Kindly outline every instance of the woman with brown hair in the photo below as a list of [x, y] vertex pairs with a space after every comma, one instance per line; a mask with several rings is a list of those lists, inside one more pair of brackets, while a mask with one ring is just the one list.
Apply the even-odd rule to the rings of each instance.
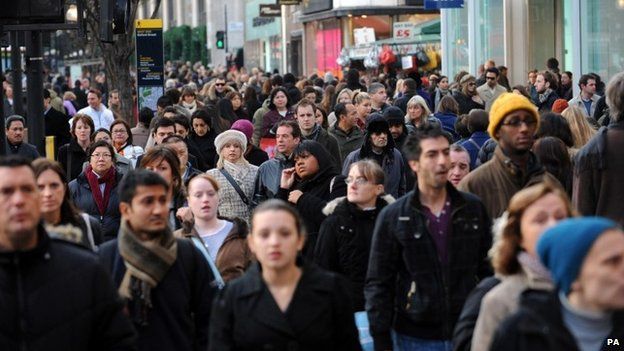
[[236, 91], [232, 91], [226, 95], [226, 99], [230, 100], [232, 105], [233, 110], [236, 116], [236, 120], [243, 119], [250, 119], [248, 114], [243, 103], [243, 95]]
[[325, 88], [322, 99], [320, 103], [321, 108], [323, 108], [323, 110], [327, 112], [329, 111], [333, 111], [334, 105], [334, 100], [336, 92], [336, 88], [335, 86], [330, 84]]
[[87, 150], [91, 143], [91, 134], [95, 131], [95, 127], [93, 121], [89, 115], [79, 113], [72, 118], [71, 133], [72, 137], [71, 142], [60, 147], [58, 151], [58, 161], [60, 162], [68, 177], [68, 181], [75, 179], [82, 171], [82, 165], [87, 159]]
[[42, 216], [48, 233], [56, 235], [62, 239], [76, 243], [95, 251], [97, 247], [102, 241], [101, 227], [99, 221], [85, 213], [80, 213], [71, 200], [65, 173], [62, 166], [57, 162], [49, 160], [45, 158], [38, 158], [32, 163], [36, 179], [40, 194]]
[[170, 210], [169, 223], [172, 230], [176, 230], [181, 228], [181, 222], [175, 214], [177, 210], [185, 205], [185, 194], [182, 181], [182, 176], [180, 172], [180, 162], [178, 157], [173, 149], [165, 145], [156, 145], [147, 152], [142, 158], [140, 162], [139, 168], [150, 170], [155, 172], [162, 176], [170, 186], [169, 189], [169, 197], [171, 201], [169, 205]]
[[507, 211], [499, 221], [500, 232], [495, 233], [494, 245], [490, 251], [493, 266], [497, 275], [501, 276], [502, 282], [487, 293], [482, 300], [479, 314], [473, 336], [471, 351], [485, 351], [489, 350], [492, 339], [498, 327], [505, 318], [516, 312], [518, 308], [521, 293], [526, 289], [541, 290], [553, 290], [553, 284], [548, 271], [540, 262], [536, 253], [536, 244], [543, 232], [565, 218], [575, 216], [575, 212], [566, 194], [559, 185], [549, 182], [543, 182], [527, 188], [515, 194], [510, 201]]

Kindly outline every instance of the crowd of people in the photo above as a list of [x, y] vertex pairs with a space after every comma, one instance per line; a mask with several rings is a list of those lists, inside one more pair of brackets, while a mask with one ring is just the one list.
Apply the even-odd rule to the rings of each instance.
[[4, 108], [8, 156], [0, 158], [0, 349], [97, 350], [485, 350], [602, 350], [624, 340], [624, 211], [624, 185], [617, 174], [624, 169], [620, 150], [624, 150], [624, 73], [617, 74], [606, 84], [594, 73], [578, 78], [579, 96], [572, 96], [572, 73], [559, 71], [556, 60], [550, 59], [545, 70], [529, 72], [526, 84], [510, 86], [506, 68], [488, 60], [475, 76], [463, 71], [452, 78], [433, 73], [425, 77], [414, 71], [372, 77], [350, 68], [342, 80], [329, 73], [297, 78], [292, 73], [268, 75], [258, 69], [214, 73], [199, 65], [167, 63], [166, 93], [158, 99], [156, 110], [145, 107], [136, 112], [134, 128], [120, 110], [117, 90], [106, 91], [105, 76], [75, 81], [73, 89], [61, 79], [44, 87], [45, 131], [56, 140], [55, 160], [40, 158], [37, 149], [24, 141], [25, 118]]

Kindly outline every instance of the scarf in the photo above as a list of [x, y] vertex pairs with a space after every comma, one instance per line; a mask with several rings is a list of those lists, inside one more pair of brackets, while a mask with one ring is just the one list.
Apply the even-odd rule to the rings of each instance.
[[197, 104], [195, 100], [194, 99], [193, 103], [189, 104], [183, 101], [182, 102], [182, 106], [192, 112], [194, 112], [196, 110], [197, 106]]
[[535, 257], [524, 251], [520, 251], [517, 256], [518, 261], [530, 277], [534, 280], [550, 282], [552, 281], [551, 275], [547, 268]]
[[239, 181], [244, 179], [246, 175], [250, 170], [249, 164], [242, 156], [237, 163], [233, 163], [223, 159], [223, 168], [234, 178]]
[[[95, 174], [91, 165], [88, 165], [85, 171], [85, 174], [93, 196], [101, 216], [104, 216], [109, 202], [111, 191], [115, 183], [116, 177], [116, 172], [114, 166], [109, 169], [104, 175], [98, 178], [96, 174]], [[104, 194], [101, 193], [99, 184], [105, 183], [105, 187]]]
[[129, 304], [131, 317], [135, 323], [141, 326], [147, 325], [147, 312], [153, 307], [151, 299], [151, 289], [155, 288], [162, 280], [170, 268], [175, 263], [177, 256], [177, 242], [168, 226], [157, 238], [147, 241], [140, 240], [130, 227], [126, 221], [122, 221], [118, 237], [118, 246], [120, 255], [123, 259], [126, 271], [118, 290], [121, 296], [129, 300], [133, 300], [134, 304]]
[[548, 88], [543, 94], [539, 94], [538, 97], [538, 99], [540, 103], [544, 103], [548, 98], [549, 96], [553, 91], [552, 89]]
[[118, 154], [122, 156], [124, 156], [124, 150], [128, 144], [126, 141], [125, 143], [120, 146], [119, 148], [115, 147], [117, 154]]

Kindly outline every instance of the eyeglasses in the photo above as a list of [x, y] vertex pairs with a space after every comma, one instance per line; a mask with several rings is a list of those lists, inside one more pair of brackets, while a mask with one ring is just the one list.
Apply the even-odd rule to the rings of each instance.
[[476, 83], [472, 82], [467, 84], [469, 85], [467, 86], [476, 86]]
[[518, 128], [522, 125], [520, 124], [524, 124], [529, 128], [531, 128], [536, 126], [537, 122], [535, 119], [529, 119], [525, 120], [517, 119], [510, 119], [512, 120], [502, 122], [502, 125], [509, 126], [513, 128]]
[[107, 153], [106, 154], [102, 154], [96, 153], [98, 154], [93, 154], [90, 156], [96, 159], [108, 159], [112, 157], [112, 155]]
[[362, 177], [352, 178], [349, 177], [344, 180], [347, 185], [349, 185], [352, 183], [354, 183], [359, 186], [369, 183], [370, 182], [366, 179]]
[[115, 134], [125, 134], [128, 132], [125, 130], [113, 130], [112, 133]]

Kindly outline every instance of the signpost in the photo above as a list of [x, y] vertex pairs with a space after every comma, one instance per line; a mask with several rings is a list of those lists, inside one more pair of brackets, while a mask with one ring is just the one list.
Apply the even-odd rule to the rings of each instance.
[[164, 94], [164, 74], [163, 23], [162, 19], [146, 19], [136, 21], [136, 53], [138, 106], [139, 110], [144, 107], [148, 107], [156, 112], [157, 109], [157, 99]]

